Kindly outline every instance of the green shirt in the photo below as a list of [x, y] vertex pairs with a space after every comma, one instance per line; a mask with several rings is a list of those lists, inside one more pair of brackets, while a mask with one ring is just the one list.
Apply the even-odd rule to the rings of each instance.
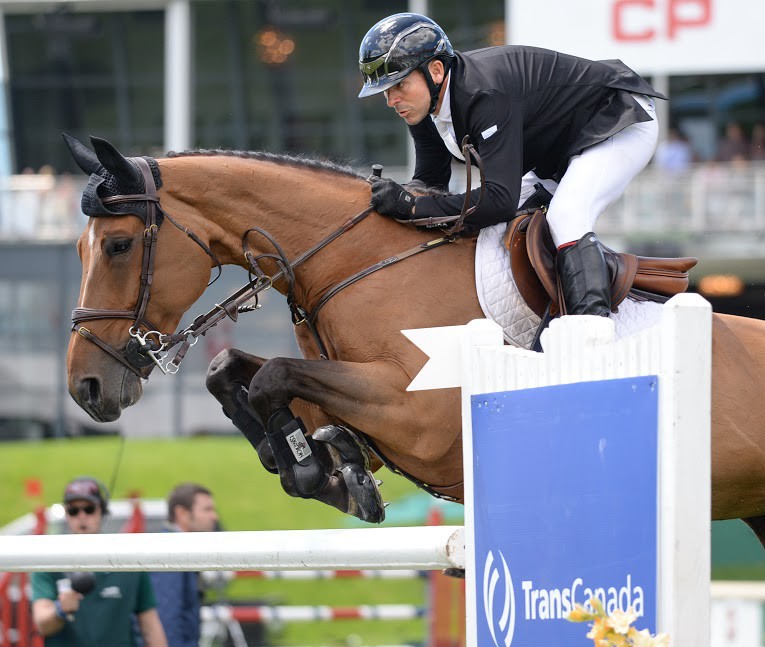
[[[66, 621], [62, 630], [45, 638], [45, 647], [133, 647], [137, 645], [132, 619], [134, 615], [156, 607], [154, 592], [148, 572], [106, 572], [95, 573], [96, 585], [92, 591], [84, 596], [72, 622]], [[56, 581], [65, 577], [65, 573], [34, 572], [31, 577], [33, 600], [44, 599], [56, 600], [58, 596]]]

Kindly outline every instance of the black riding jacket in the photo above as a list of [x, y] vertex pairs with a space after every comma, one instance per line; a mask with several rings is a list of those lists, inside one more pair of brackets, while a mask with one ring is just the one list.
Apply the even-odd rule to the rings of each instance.
[[[652, 119], [629, 93], [665, 98], [620, 60], [592, 61], [545, 49], [521, 46], [502, 46], [455, 54], [450, 71], [450, 92], [452, 117], [457, 143], [466, 135], [481, 157], [485, 173], [485, 193], [478, 208], [466, 221], [467, 226], [479, 228], [509, 220], [517, 209], [522, 175], [533, 169], [539, 177], [559, 180], [567, 168], [570, 158], [586, 148], [604, 140], [634, 123]], [[415, 143], [416, 159], [414, 178], [433, 186], [447, 187], [450, 178], [452, 156], [443, 142], [431, 117], [409, 128]], [[464, 195], [422, 196], [416, 199], [416, 218], [457, 215], [463, 206]], [[473, 189], [471, 204], [477, 200], [479, 189]]]

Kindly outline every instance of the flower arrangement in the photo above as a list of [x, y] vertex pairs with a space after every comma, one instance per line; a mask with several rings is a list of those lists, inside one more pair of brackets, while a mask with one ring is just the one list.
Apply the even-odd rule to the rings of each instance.
[[639, 631], [631, 625], [637, 620], [637, 615], [630, 607], [626, 612], [618, 609], [609, 616], [605, 611], [601, 602], [598, 597], [593, 597], [587, 602], [593, 611], [589, 611], [583, 606], [578, 603], [568, 615], [566, 619], [572, 622], [592, 622], [592, 627], [586, 637], [592, 639], [595, 647], [669, 647], [669, 638], [665, 633], [653, 637], [647, 629]]

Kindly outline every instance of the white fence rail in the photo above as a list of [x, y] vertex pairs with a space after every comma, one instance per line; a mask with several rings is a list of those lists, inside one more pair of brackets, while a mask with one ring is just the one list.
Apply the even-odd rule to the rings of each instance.
[[277, 570], [408, 569], [433, 570], [464, 566], [464, 529], [460, 526], [405, 527], [326, 530], [228, 532], [222, 533], [171, 533], [25, 536], [19, 537], [0, 537], [0, 572], [63, 571], [177, 571], [200, 570]]

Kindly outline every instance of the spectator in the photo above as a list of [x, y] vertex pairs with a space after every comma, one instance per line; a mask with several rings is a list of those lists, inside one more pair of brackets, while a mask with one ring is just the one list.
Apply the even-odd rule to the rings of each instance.
[[753, 161], [765, 161], [765, 124], [761, 123], [758, 123], [753, 126], [750, 148], [750, 159]]
[[[157, 607], [170, 647], [198, 647], [200, 636], [200, 606], [202, 597], [198, 572], [156, 572], [151, 574], [157, 598]], [[168, 497], [168, 520], [165, 531], [174, 532], [208, 532], [217, 530], [218, 518], [212, 494], [207, 488], [195, 483], [184, 483], [175, 487]]]
[[729, 122], [726, 127], [725, 135], [720, 144], [718, 150], [718, 160], [724, 162], [729, 162], [735, 159], [748, 159], [749, 153], [749, 146], [746, 140], [742, 127], [736, 122]]
[[[45, 639], [45, 647], [103, 647], [107, 645], [132, 646], [137, 645], [133, 627], [134, 616], [146, 647], [166, 647], [167, 643], [155, 606], [155, 600], [150, 578], [147, 573], [131, 572], [115, 572], [95, 573], [95, 586], [91, 591], [83, 594], [71, 589], [69, 579], [65, 573], [35, 572], [32, 576], [33, 618], [36, 626]], [[77, 477], [66, 486], [63, 499], [69, 531], [75, 534], [91, 534], [100, 533], [103, 519], [108, 513], [108, 492], [101, 482], [91, 477]]]
[[693, 160], [693, 155], [691, 147], [687, 139], [682, 132], [675, 128], [670, 128], [667, 139], [659, 143], [654, 159], [654, 164], [660, 169], [672, 173], [681, 172], [688, 169]]

